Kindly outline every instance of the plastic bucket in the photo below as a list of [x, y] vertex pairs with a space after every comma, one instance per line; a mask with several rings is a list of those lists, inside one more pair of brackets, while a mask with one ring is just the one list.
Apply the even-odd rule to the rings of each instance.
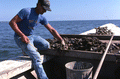
[[80, 62], [76, 61], [71, 61], [73, 62], [67, 62], [69, 63], [65, 64], [66, 70], [66, 75], [67, 79], [92, 79], [92, 73], [93, 65], [90, 63], [84, 62], [78, 61]]

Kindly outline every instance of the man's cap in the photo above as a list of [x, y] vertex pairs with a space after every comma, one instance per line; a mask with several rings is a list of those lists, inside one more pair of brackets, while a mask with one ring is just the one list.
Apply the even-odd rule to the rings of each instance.
[[50, 6], [50, 1], [48, 0], [38, 0], [39, 4], [40, 2], [41, 4], [45, 10], [51, 11]]

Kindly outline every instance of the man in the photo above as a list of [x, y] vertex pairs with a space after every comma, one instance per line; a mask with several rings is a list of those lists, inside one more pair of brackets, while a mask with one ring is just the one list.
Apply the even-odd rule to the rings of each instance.
[[29, 55], [32, 60], [32, 63], [39, 79], [48, 79], [48, 77], [47, 77], [42, 65], [41, 61], [40, 54], [41, 53], [37, 52], [36, 47], [39, 51], [40, 50], [48, 49], [49, 47], [49, 43], [44, 39], [39, 36], [37, 36], [33, 35], [33, 31], [36, 26], [40, 23], [46, 27], [54, 37], [61, 41], [61, 44], [64, 45], [65, 45], [65, 43], [61, 36], [59, 34], [48, 22], [45, 17], [42, 16], [42, 14], [43, 14], [47, 11], [51, 11], [50, 6], [50, 2], [47, 0], [38, 0], [37, 6], [34, 8], [25, 8], [23, 9], [14, 17], [13, 18], [9, 23], [9, 24], [11, 27], [15, 32], [14, 38], [16, 43], [17, 43], [17, 44], [22, 50], [24, 52], [28, 55]]

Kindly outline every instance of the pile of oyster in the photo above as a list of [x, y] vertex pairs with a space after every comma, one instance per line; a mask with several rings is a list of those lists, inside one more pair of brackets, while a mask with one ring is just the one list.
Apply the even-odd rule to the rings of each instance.
[[107, 27], [97, 27], [99, 28], [94, 28], [96, 29], [96, 33], [93, 34], [96, 35], [112, 35], [114, 33], [110, 31], [112, 30], [108, 30]]
[[[104, 52], [106, 49], [108, 43], [104, 43], [100, 41], [97, 37], [89, 37], [75, 38], [71, 38], [63, 37], [64, 40], [66, 44], [64, 45], [66, 46], [62, 46], [58, 40], [54, 38], [55, 39], [47, 39], [47, 40], [50, 44], [51, 49], [66, 50], [80, 50], [89, 51], [100, 52]], [[112, 30], [108, 30], [107, 27], [97, 27], [99, 28], [94, 28], [96, 29], [96, 33], [92, 34], [95, 35], [111, 35], [114, 33], [110, 31]], [[119, 50], [120, 48], [120, 44], [114, 43], [115, 44], [111, 44], [111, 46], [109, 48], [108, 52], [110, 53], [117, 49]]]
[[[51, 49], [66, 50], [80, 50], [89, 51], [100, 52], [104, 52], [107, 46], [107, 43], [104, 43], [100, 41], [97, 37], [89, 37], [75, 38], [71, 38], [63, 37], [63, 39], [64, 39], [66, 44], [64, 45], [66, 46], [62, 46], [58, 40], [54, 38], [55, 39], [47, 39], [47, 41], [49, 41]], [[119, 45], [118, 47], [117, 44], [111, 44], [110, 48], [109, 49], [109, 53], [110, 53], [115, 49], [119, 49]]]

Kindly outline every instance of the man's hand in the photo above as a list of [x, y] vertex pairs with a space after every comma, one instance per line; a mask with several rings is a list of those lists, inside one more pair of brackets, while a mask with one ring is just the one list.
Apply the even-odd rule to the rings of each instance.
[[24, 35], [21, 37], [22, 42], [27, 43], [27, 45], [30, 41], [28, 37]]
[[14, 31], [21, 37], [22, 42], [23, 42], [28, 44], [29, 42], [29, 38], [23, 34], [21, 30], [19, 28], [17, 24], [19, 22], [23, 20], [17, 15], [9, 22], [9, 24]]
[[65, 45], [65, 41], [63, 39], [61, 42], [61, 48], [59, 49], [63, 50], [67, 50]]
[[63, 40], [62, 39], [61, 43], [64, 47], [65, 45], [65, 41]]

